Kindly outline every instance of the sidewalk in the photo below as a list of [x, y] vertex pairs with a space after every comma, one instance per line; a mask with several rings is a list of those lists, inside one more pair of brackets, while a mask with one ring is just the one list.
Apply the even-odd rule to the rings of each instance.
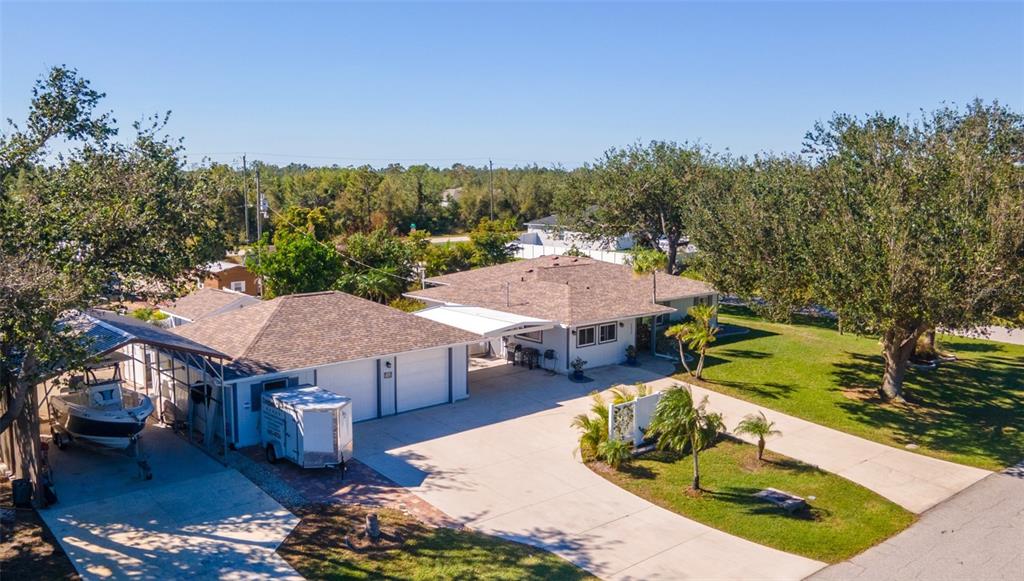
[[[941, 460], [874, 442], [696, 386], [691, 386], [697, 401], [708, 395], [710, 408], [723, 414], [726, 425], [731, 431], [745, 415], [763, 411], [783, 434], [767, 440], [768, 449], [839, 475], [863, 486], [918, 514], [923, 512], [991, 474], [987, 471]], [[672, 378], [665, 378], [648, 383], [654, 390], [661, 390], [681, 382]], [[756, 439], [740, 435], [746, 441], [756, 444]]]

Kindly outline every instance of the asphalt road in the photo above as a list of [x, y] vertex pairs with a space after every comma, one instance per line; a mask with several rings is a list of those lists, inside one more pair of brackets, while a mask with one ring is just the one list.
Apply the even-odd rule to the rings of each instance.
[[814, 581], [864, 580], [877, 581], [930, 581], [955, 580], [988, 581], [1024, 579], [1024, 462], [1001, 473], [993, 474], [925, 513], [917, 523], [897, 536], [847, 561], [827, 568], [810, 577]]

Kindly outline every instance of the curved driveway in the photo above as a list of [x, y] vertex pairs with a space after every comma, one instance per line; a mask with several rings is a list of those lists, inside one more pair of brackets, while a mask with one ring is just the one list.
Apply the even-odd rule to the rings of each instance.
[[594, 381], [588, 384], [571, 383], [562, 376], [501, 366], [473, 372], [470, 377], [470, 400], [356, 425], [356, 457], [470, 528], [547, 549], [605, 579], [801, 579], [822, 568], [825, 564], [752, 543], [667, 511], [625, 491], [592, 473], [574, 454], [577, 435], [570, 425], [573, 416], [589, 408], [588, 392], [622, 383], [656, 380], [672, 370], [666, 367], [660, 374], [644, 369], [615, 366], [587, 371]]

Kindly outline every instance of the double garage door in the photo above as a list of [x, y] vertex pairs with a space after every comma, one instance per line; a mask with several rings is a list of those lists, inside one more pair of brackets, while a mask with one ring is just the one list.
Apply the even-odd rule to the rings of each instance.
[[[381, 416], [449, 402], [449, 364], [447, 347], [423, 351], [403, 354], [396, 356], [391, 377], [387, 377], [389, 370], [382, 364], [379, 379], [377, 359], [350, 362], [318, 369], [317, 382], [320, 387], [351, 398], [353, 403], [353, 420], [360, 421], [378, 417], [378, 405]], [[378, 384], [381, 391], [378, 395]]]

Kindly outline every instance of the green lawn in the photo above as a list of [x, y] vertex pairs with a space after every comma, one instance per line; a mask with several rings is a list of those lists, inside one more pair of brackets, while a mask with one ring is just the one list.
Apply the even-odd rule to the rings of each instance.
[[[441, 528], [431, 528], [398, 511], [382, 509], [377, 511], [380, 518], [381, 530], [395, 538], [378, 547], [368, 546], [357, 539], [367, 509], [357, 506], [330, 504], [306, 508], [301, 511], [302, 520], [278, 549], [278, 553], [302, 575], [310, 579], [397, 579], [410, 580], [465, 579], [514, 580], [529, 578], [562, 580], [595, 579], [589, 574], [551, 553], [525, 545], [474, 532]], [[345, 544], [346, 535], [355, 543], [355, 551]]]
[[[763, 465], [757, 464], [755, 447], [727, 439], [700, 453], [702, 487], [707, 491], [698, 498], [685, 493], [692, 480], [692, 460], [688, 455], [682, 458], [663, 452], [654, 452], [641, 457], [620, 472], [615, 472], [602, 465], [594, 465], [595, 471], [625, 489], [667, 509], [726, 532], [758, 543], [810, 558], [832, 563], [846, 559], [906, 528], [915, 519], [911, 513], [865, 488], [832, 474], [769, 452]], [[810, 511], [791, 515], [751, 495], [770, 486], [809, 499]]]
[[849, 334], [840, 335], [831, 323], [809, 319], [792, 325], [768, 323], [744, 309], [724, 308], [720, 317], [722, 322], [749, 328], [750, 334], [724, 338], [710, 349], [703, 385], [717, 391], [872, 440], [902, 448], [911, 443], [917, 452], [994, 471], [1024, 459], [1024, 346], [946, 336], [939, 337], [939, 348], [956, 354], [960, 361], [944, 364], [937, 370], [909, 370], [906, 381], [909, 404], [898, 405], [882, 404], [874, 395], [881, 378], [882, 362], [878, 340]]

